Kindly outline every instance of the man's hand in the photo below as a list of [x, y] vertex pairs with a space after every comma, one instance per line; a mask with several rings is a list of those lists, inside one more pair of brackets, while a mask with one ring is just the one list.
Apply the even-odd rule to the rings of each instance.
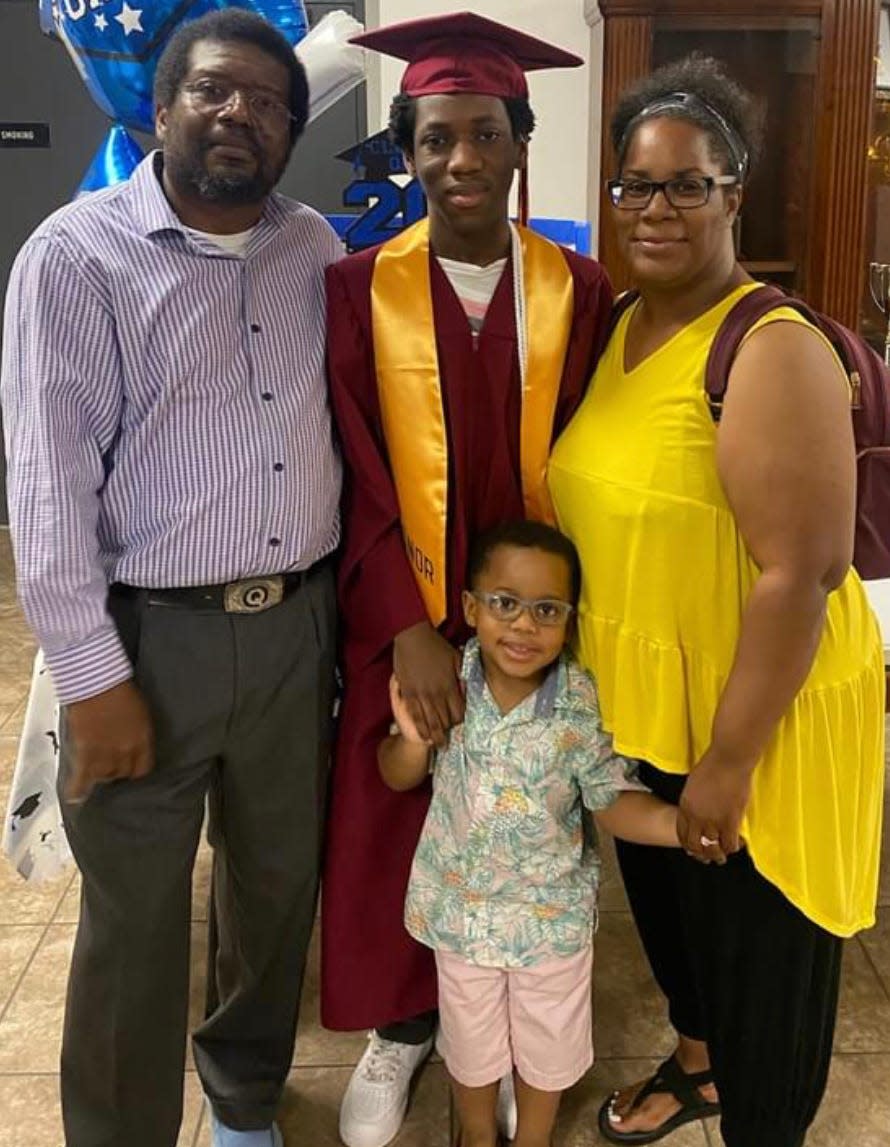
[[721, 759], [709, 748], [687, 779], [680, 802], [678, 821], [678, 833], [681, 845], [688, 853], [701, 860], [720, 860], [744, 847], [738, 831], [750, 797], [753, 768]]
[[136, 779], [147, 775], [154, 766], [153, 731], [148, 707], [133, 681], [127, 681], [91, 698], [70, 704], [66, 710], [71, 757], [71, 769], [66, 788], [65, 798], [72, 803], [80, 803], [87, 799], [95, 785], [121, 779]]
[[462, 722], [464, 715], [464, 699], [459, 675], [461, 655], [427, 622], [421, 622], [399, 633], [394, 640], [394, 672], [409, 715], [421, 739], [439, 748], [446, 747], [450, 728]]

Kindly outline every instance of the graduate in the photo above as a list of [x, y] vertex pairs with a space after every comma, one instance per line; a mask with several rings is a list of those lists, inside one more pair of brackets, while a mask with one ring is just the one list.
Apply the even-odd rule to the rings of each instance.
[[409, 61], [390, 116], [390, 129], [427, 196], [429, 217], [382, 246], [345, 258], [328, 272], [328, 359], [332, 402], [342, 444], [346, 483], [339, 585], [344, 692], [334, 764], [322, 903], [322, 1022], [334, 1030], [373, 1029], [340, 1108], [340, 1135], [348, 1147], [382, 1147], [395, 1136], [404, 1117], [412, 1075], [432, 1049], [436, 1020], [436, 977], [432, 953], [405, 932], [402, 914], [410, 866], [431, 794], [427, 783], [408, 795], [391, 793], [380, 778], [375, 754], [392, 721], [388, 681], [394, 672], [416, 728], [432, 744], [441, 748], [463, 715], [459, 649], [468, 635], [461, 607], [469, 540], [498, 523], [519, 517], [552, 519], [544, 477], [551, 445], [579, 403], [604, 342], [612, 291], [602, 267], [510, 222], [508, 198], [518, 172], [520, 220], [527, 218], [527, 162], [534, 117], [528, 102], [527, 70], [581, 65], [579, 57], [469, 12], [399, 24], [364, 34], [354, 42]]

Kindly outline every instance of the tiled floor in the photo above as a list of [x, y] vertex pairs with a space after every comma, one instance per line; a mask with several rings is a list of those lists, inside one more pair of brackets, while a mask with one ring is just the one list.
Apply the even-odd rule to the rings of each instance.
[[[20, 882], [4, 860], [0, 865], [0, 1147], [59, 1147], [63, 1144], [58, 1097], [58, 1053], [66, 974], [77, 916], [77, 881], [73, 873], [50, 885], [32, 887]], [[890, 847], [885, 847], [879, 926], [848, 944], [836, 1050], [827, 1097], [808, 1141], [808, 1147], [889, 1147], [890, 1131]], [[595, 1130], [595, 1113], [608, 1088], [636, 1077], [672, 1046], [663, 1008], [651, 980], [611, 863], [596, 951], [597, 1066], [566, 1098], [561, 1116], [558, 1147], [583, 1147], [600, 1142]], [[322, 1031], [317, 1018], [317, 955], [315, 951], [306, 989], [295, 1058], [282, 1113], [283, 1132], [290, 1147], [328, 1147], [337, 1143], [336, 1118], [339, 1099], [364, 1043], [363, 1034], [345, 1035]], [[15, 605], [8, 535], [0, 530], [0, 807], [5, 807], [34, 649]], [[447, 1084], [441, 1063], [427, 1066], [416, 1092], [409, 1119], [396, 1143], [402, 1147], [449, 1147], [451, 1131]], [[193, 1010], [197, 1016], [202, 992], [207, 852], [199, 854], [193, 912]], [[210, 1147], [196, 1074], [190, 1069], [185, 1078], [185, 1112], [180, 1147]], [[714, 1123], [690, 1125], [669, 1139], [671, 1147], [722, 1147], [718, 1129]]]

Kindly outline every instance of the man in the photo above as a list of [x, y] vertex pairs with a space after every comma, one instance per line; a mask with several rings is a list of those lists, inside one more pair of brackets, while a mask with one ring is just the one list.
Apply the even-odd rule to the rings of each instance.
[[339, 476], [325, 392], [323, 271], [340, 252], [332, 231], [316, 213], [273, 192], [306, 121], [308, 92], [304, 71], [281, 34], [255, 15], [231, 8], [184, 26], [171, 39], [155, 75], [156, 127], [162, 150], [147, 157], [128, 182], [62, 208], [25, 245], [12, 272], [6, 315], [2, 387], [7, 425], [12, 523], [21, 601], [45, 653], [64, 710], [59, 784], [67, 832], [83, 878], [81, 918], [72, 962], [62, 1052], [62, 1098], [67, 1147], [174, 1147], [180, 1125], [187, 1012], [191, 870], [209, 792], [218, 944], [213, 989], [219, 1003], [193, 1037], [196, 1064], [211, 1105], [214, 1147], [272, 1147], [282, 1141], [272, 1119], [291, 1060], [305, 956], [315, 908], [334, 658], [334, 591], [327, 558], [338, 542]]
[[509, 223], [508, 199], [514, 174], [525, 172], [528, 138], [534, 125], [523, 69], [581, 64], [578, 58], [492, 22], [466, 13], [385, 28], [356, 38], [361, 44], [410, 61], [391, 113], [391, 129], [427, 196], [430, 218], [379, 248], [346, 259], [328, 272], [329, 374], [346, 467], [344, 549], [339, 578], [345, 691], [336, 756], [323, 891], [322, 1020], [332, 1028], [375, 1027], [342, 1103], [339, 1134], [350, 1147], [381, 1147], [395, 1135], [404, 1116], [411, 1076], [431, 1049], [436, 1017], [435, 969], [429, 950], [414, 942], [403, 927], [402, 912], [410, 862], [429, 800], [428, 786], [404, 795], [390, 792], [377, 774], [376, 751], [391, 722], [388, 683], [393, 669], [422, 734], [439, 746], [464, 713], [457, 648], [466, 636], [460, 605], [468, 543], [474, 535], [507, 518], [550, 516], [544, 476], [550, 445], [582, 395], [604, 337], [612, 294], [600, 267]]

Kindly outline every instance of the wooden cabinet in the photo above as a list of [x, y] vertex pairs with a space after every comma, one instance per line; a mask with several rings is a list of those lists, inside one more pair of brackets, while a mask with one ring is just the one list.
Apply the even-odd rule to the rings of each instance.
[[861, 331], [879, 353], [890, 355], [890, 328], [887, 323], [890, 312], [890, 0], [881, 0], [878, 80], [868, 154], [868, 181], [866, 227], [866, 258], [870, 266], [870, 276], [863, 293]]
[[[739, 228], [739, 254], [754, 276], [783, 284], [853, 328], [857, 326], [867, 271], [869, 148], [873, 135], [875, 61], [881, 0], [598, 0], [604, 17], [603, 138], [602, 170], [605, 178], [615, 170], [608, 125], [620, 92], [633, 81], [662, 64], [697, 50], [725, 61], [731, 74], [767, 104], [767, 136], [763, 157], [750, 182]], [[627, 272], [612, 240], [609, 207], [604, 197], [599, 251], [618, 288], [628, 285]]]

